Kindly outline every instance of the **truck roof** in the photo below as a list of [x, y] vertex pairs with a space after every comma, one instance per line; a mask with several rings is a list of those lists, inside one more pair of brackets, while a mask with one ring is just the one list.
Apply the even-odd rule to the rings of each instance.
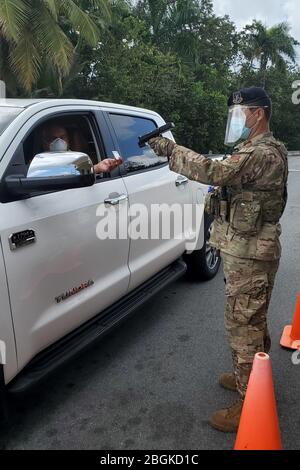
[[48, 102], [52, 106], [55, 104], [59, 105], [63, 104], [68, 105], [75, 105], [73, 104], [107, 107], [119, 109], [126, 109], [131, 111], [146, 112], [157, 116], [157, 113], [153, 111], [147, 109], [125, 105], [107, 102], [95, 101], [91, 100], [73, 99], [61, 99], [55, 98], [51, 99], [47, 98], [27, 99], [15, 99], [10, 98], [6, 99], [0, 99], [0, 106], [15, 107], [24, 108], [24, 109], [34, 105], [38, 103], [44, 102], [44, 103]]

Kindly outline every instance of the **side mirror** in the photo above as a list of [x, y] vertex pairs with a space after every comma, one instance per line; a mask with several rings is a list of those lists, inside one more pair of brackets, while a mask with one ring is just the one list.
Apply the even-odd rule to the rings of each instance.
[[26, 194], [34, 192], [45, 192], [63, 190], [89, 186], [95, 184], [95, 177], [93, 164], [88, 155], [77, 152], [68, 151], [66, 152], [48, 152], [39, 154], [34, 157], [28, 169], [27, 177], [15, 175], [6, 177], [5, 181], [7, 189], [10, 193], [17, 194]]

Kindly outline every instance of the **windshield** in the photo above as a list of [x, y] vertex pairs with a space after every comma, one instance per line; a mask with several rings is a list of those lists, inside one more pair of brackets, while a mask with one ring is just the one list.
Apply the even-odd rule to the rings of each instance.
[[9, 125], [23, 110], [23, 108], [0, 106], [0, 136]]

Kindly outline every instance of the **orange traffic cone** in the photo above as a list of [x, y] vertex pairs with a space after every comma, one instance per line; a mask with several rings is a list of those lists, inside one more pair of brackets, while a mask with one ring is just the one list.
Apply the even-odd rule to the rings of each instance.
[[299, 291], [298, 298], [298, 299], [294, 316], [293, 324], [292, 325], [288, 325], [284, 328], [282, 336], [280, 342], [281, 346], [291, 349], [299, 349], [300, 341], [300, 293]]
[[272, 376], [272, 370], [270, 358], [266, 353], [257, 353], [255, 356], [242, 411], [239, 427], [234, 449], [237, 450], [281, 450], [282, 448], [280, 432], [275, 397]]

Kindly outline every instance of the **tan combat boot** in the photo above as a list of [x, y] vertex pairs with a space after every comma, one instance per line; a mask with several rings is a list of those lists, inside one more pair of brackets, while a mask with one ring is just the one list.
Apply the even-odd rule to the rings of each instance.
[[233, 373], [226, 373], [222, 375], [219, 380], [219, 383], [222, 387], [231, 391], [237, 391], [236, 381], [235, 376]]
[[242, 409], [243, 405], [243, 401], [244, 400], [240, 399], [234, 403], [234, 404], [227, 408], [219, 410], [213, 414], [210, 424], [216, 429], [223, 432], [237, 432], [239, 424]]

